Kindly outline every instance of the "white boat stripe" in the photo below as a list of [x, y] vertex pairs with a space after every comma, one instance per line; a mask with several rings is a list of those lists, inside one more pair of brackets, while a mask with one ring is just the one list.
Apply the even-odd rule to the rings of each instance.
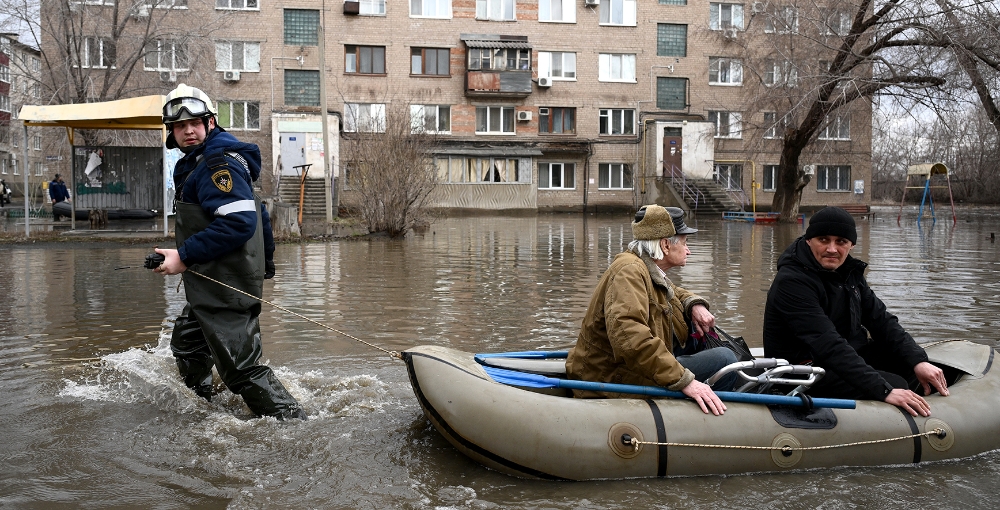
[[238, 201], [235, 201], [218, 208], [215, 212], [215, 216], [226, 216], [232, 213], [249, 211], [251, 212], [256, 210], [256, 204], [254, 200], [242, 200]]

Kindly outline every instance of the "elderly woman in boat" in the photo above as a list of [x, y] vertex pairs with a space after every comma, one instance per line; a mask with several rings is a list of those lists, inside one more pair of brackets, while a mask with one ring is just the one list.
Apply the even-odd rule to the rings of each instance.
[[[570, 379], [635, 385], [660, 386], [683, 393], [697, 402], [703, 412], [721, 415], [727, 408], [711, 388], [702, 382], [726, 365], [738, 361], [733, 352], [725, 347], [700, 350], [690, 336], [689, 323], [699, 335], [707, 334], [716, 324], [705, 299], [672, 283], [666, 276], [666, 270], [685, 265], [690, 251], [687, 245], [687, 236], [698, 231], [685, 225], [683, 209], [648, 204], [638, 211], [632, 224], [633, 240], [626, 251], [617, 255], [598, 283], [586, 313], [576, 345], [569, 352], [566, 364], [567, 374]], [[575, 396], [587, 398], [604, 397], [635, 397], [631, 395], [575, 390]], [[715, 384], [716, 391], [729, 391], [736, 382], [736, 375], [730, 373]]]

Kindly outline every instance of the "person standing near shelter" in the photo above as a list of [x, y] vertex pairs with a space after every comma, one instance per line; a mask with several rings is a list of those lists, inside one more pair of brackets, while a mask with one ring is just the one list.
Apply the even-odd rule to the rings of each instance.
[[[729, 348], [719, 347], [695, 352], [690, 348], [689, 321], [700, 334], [707, 334], [715, 325], [715, 317], [709, 312], [707, 300], [673, 284], [666, 276], [665, 270], [685, 265], [690, 251], [687, 245], [687, 236], [698, 231], [685, 225], [681, 208], [646, 205], [636, 213], [632, 227], [634, 239], [625, 252], [617, 255], [598, 283], [583, 321], [576, 345], [569, 352], [566, 363], [567, 377], [577, 380], [635, 385], [660, 386], [683, 393], [695, 401], [705, 413], [722, 415], [727, 408], [710, 386], [702, 382], [724, 367], [738, 360]], [[715, 390], [730, 391], [736, 382], [736, 373], [729, 373], [716, 383]], [[579, 397], [619, 397], [624, 395], [576, 390], [574, 394]]]
[[60, 174], [56, 173], [53, 179], [49, 184], [48, 194], [53, 207], [53, 219], [58, 222], [63, 214], [60, 214], [56, 209], [55, 205], [62, 202], [71, 202], [71, 196]]
[[0, 179], [0, 207], [4, 207], [6, 203], [11, 203], [11, 191], [4, 179]]
[[826, 369], [826, 375], [810, 388], [809, 395], [824, 397], [877, 400], [901, 407], [912, 415], [930, 416], [930, 408], [926, 400], [909, 388], [921, 385], [925, 395], [929, 395], [932, 387], [946, 397], [949, 393], [943, 371], [929, 362], [926, 353], [903, 328], [869, 286], [864, 276], [867, 263], [852, 257], [850, 253], [857, 241], [856, 225], [852, 216], [842, 208], [826, 207], [811, 216], [805, 235], [795, 240], [778, 259], [778, 270], [768, 292], [764, 315], [763, 339], [765, 356], [785, 359], [794, 364], [810, 364]]
[[216, 367], [222, 380], [231, 391], [240, 395], [254, 414], [284, 420], [294, 418], [307, 419], [303, 409], [266, 365], [259, 364], [262, 348], [259, 320], [261, 302], [190, 272], [189, 268], [258, 298], [262, 297], [264, 278], [274, 273], [267, 260], [274, 243], [267, 244], [261, 205], [252, 190], [252, 182], [258, 178], [261, 167], [260, 149], [254, 144], [242, 143], [216, 124], [216, 111], [210, 98], [199, 89], [182, 84], [167, 95], [163, 110], [163, 122], [168, 128], [167, 148], [180, 148], [184, 155], [174, 167], [176, 249], [155, 249], [166, 258], [154, 271], [163, 275], [182, 274], [187, 303], [174, 325], [171, 348], [185, 384], [201, 396], [210, 400], [212, 393], [212, 366]]

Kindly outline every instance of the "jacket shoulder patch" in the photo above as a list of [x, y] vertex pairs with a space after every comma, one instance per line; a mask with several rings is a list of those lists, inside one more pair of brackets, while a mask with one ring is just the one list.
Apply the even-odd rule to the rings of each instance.
[[232, 178], [228, 169], [229, 168], [215, 172], [212, 176], [212, 180], [217, 188], [226, 193], [231, 192], [233, 185]]

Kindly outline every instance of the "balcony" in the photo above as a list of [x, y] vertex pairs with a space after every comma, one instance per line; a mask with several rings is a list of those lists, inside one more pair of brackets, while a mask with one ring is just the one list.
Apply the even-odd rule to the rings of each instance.
[[483, 96], [525, 98], [532, 93], [532, 74], [530, 70], [524, 71], [468, 71], [466, 75], [466, 96], [473, 97], [485, 97]]
[[531, 47], [526, 36], [514, 36], [487, 34], [461, 34], [460, 38], [467, 46], [466, 79], [466, 97], [490, 97], [523, 98], [531, 94], [533, 89], [531, 62]]

